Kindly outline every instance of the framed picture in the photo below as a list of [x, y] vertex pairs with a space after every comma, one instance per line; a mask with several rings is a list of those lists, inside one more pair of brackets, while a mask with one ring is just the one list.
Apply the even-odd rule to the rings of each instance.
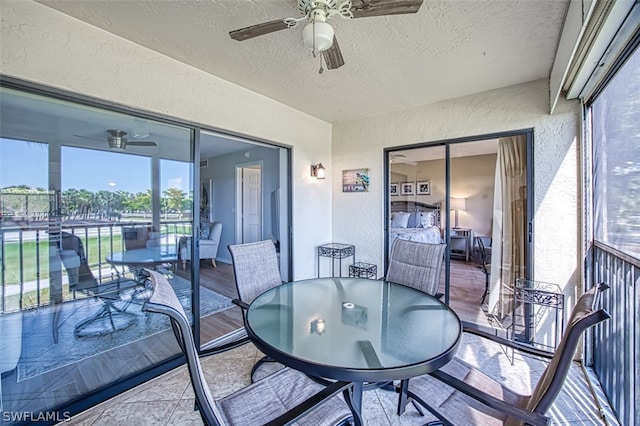
[[391, 183], [390, 186], [389, 191], [391, 196], [398, 196], [399, 194], [399, 192], [398, 183]]
[[363, 169], [343, 170], [342, 173], [342, 192], [368, 192], [370, 183], [369, 180], [369, 168], [361, 168]]
[[200, 199], [200, 220], [203, 221], [208, 222], [212, 221], [212, 206], [210, 197], [211, 193], [211, 179], [203, 179], [200, 183], [200, 192], [201, 190]]
[[417, 194], [420, 195], [430, 195], [431, 193], [431, 188], [430, 181], [425, 181], [421, 182], [417, 182]]
[[401, 195], [414, 195], [414, 183], [412, 182], [405, 182], [400, 184], [401, 186]]

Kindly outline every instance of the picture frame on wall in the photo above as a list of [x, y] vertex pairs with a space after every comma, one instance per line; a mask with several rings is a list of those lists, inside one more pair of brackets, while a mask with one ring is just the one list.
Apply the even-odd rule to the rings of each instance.
[[431, 186], [430, 181], [423, 181], [421, 182], [417, 182], [417, 194], [420, 195], [431, 195]]
[[398, 196], [399, 194], [399, 184], [397, 183], [391, 183], [389, 188], [390, 196]]
[[414, 182], [403, 182], [405, 183], [401, 183], [401, 195], [414, 195]]
[[360, 168], [362, 169], [342, 170], [342, 192], [368, 192], [370, 184], [369, 173], [369, 168]]
[[206, 222], [212, 221], [212, 206], [211, 199], [212, 179], [203, 179], [200, 183], [200, 188], [201, 192], [200, 197], [200, 220]]

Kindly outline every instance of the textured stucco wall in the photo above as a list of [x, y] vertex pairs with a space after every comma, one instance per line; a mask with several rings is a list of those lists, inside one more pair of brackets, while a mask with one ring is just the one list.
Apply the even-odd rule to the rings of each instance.
[[1, 29], [1, 59], [0, 72], [6, 75], [161, 114], [200, 123], [208, 127], [234, 132], [287, 145], [293, 146], [293, 250], [295, 279], [314, 276], [315, 246], [330, 240], [331, 224], [331, 176], [322, 182], [309, 178], [309, 164], [321, 162], [331, 170], [331, 125], [323, 121], [147, 49], [31, 1], [4, 1], [0, 3]]
[[[534, 128], [534, 212], [535, 235], [534, 258], [534, 279], [558, 283], [566, 288], [565, 293], [571, 296], [574, 284], [579, 283], [579, 223], [578, 140], [580, 129], [579, 102], [560, 101], [554, 115], [548, 116], [549, 89], [547, 79], [532, 82], [334, 126], [333, 131], [333, 166], [330, 171], [333, 176], [333, 239], [356, 244], [357, 260], [376, 263], [380, 269], [383, 264], [384, 227], [383, 148], [505, 131]], [[340, 186], [340, 170], [370, 167], [370, 193], [342, 193]]]

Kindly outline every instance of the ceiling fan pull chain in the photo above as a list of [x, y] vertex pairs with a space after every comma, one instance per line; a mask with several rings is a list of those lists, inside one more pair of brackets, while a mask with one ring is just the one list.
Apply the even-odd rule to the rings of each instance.
[[322, 54], [318, 55], [320, 56], [320, 65], [319, 74], [322, 74], [324, 72], [323, 65], [323, 56]]

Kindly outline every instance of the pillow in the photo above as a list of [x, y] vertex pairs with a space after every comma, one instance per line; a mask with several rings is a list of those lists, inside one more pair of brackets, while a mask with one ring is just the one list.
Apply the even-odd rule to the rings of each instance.
[[436, 217], [434, 212], [430, 212], [426, 213], [424, 211], [421, 215], [420, 223], [423, 228], [428, 228], [436, 225]]
[[407, 223], [407, 228], [416, 228], [421, 227], [420, 218], [420, 213], [418, 212], [411, 212], [409, 216]]
[[396, 212], [393, 216], [393, 218], [391, 222], [391, 227], [394, 228], [406, 228], [410, 214], [409, 213], [401, 212]]
[[199, 237], [201, 240], [208, 239], [210, 235], [211, 229], [210, 225], [205, 223], [201, 223], [200, 226], [200, 232]]

